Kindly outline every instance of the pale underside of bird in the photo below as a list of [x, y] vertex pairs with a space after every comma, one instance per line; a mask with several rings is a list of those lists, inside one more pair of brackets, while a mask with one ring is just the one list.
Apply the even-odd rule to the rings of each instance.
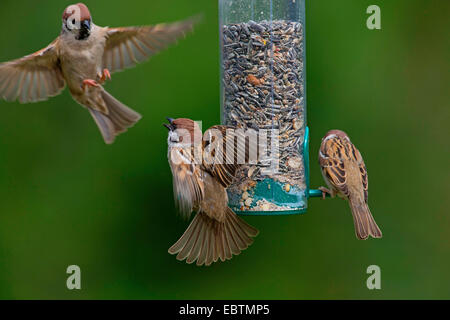
[[[211, 144], [211, 140], [206, 139], [197, 145], [189, 143], [184, 145], [180, 145], [180, 136], [176, 133], [178, 129], [184, 129], [192, 133], [196, 124], [191, 119], [169, 119], [170, 123], [164, 125], [169, 129], [168, 150], [168, 156], [173, 178], [174, 195], [178, 208], [187, 219], [193, 211], [197, 212], [187, 229], [181, 237], [169, 250], [169, 254], [177, 254], [177, 260], [184, 260], [188, 263], [194, 263], [207, 266], [219, 260], [224, 261], [232, 258], [253, 243], [253, 237], [257, 236], [258, 230], [248, 224], [234, 213], [228, 206], [228, 199], [226, 188], [230, 185], [239, 166], [235, 164], [226, 164], [212, 160], [215, 156], [214, 152], [223, 152], [219, 148], [211, 153], [210, 161], [195, 162], [195, 153], [202, 155]], [[218, 144], [225, 145], [227, 137], [226, 132], [227, 126], [214, 126], [208, 130], [217, 130], [222, 133], [222, 137]], [[238, 151], [237, 147], [232, 151], [225, 152], [234, 152], [234, 156]], [[225, 153], [223, 157], [217, 157], [226, 159]]]
[[114, 142], [116, 136], [135, 124], [142, 116], [124, 105], [104, 90], [103, 85], [106, 80], [111, 78], [110, 74], [119, 71], [132, 67], [166, 48], [193, 29], [196, 18], [178, 22], [150, 26], [113, 28], [96, 26], [93, 22], [88, 8], [84, 4], [80, 3], [68, 7], [63, 14], [63, 24], [61, 34], [47, 47], [35, 53], [16, 60], [0, 64], [0, 97], [7, 101], [13, 101], [17, 100], [22, 103], [38, 102], [60, 94], [67, 85], [74, 100], [88, 109], [98, 126], [106, 143], [110, 144]]
[[324, 179], [328, 185], [329, 189], [323, 187], [319, 188], [325, 193], [329, 193], [333, 197], [337, 195], [342, 198], [348, 200], [351, 209], [354, 222], [355, 232], [358, 239], [366, 240], [369, 236], [376, 238], [381, 238], [382, 234], [371, 213], [368, 204], [368, 179], [366, 167], [362, 157], [359, 151], [351, 142], [348, 136], [345, 132], [338, 130], [331, 130], [325, 136], [322, 141], [319, 153], [319, 161]]

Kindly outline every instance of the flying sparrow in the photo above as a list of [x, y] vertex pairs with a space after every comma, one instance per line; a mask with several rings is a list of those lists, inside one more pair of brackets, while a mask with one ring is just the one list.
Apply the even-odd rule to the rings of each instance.
[[60, 35], [47, 47], [35, 53], [16, 60], [0, 64], [0, 97], [8, 101], [13, 101], [17, 99], [22, 103], [42, 101], [59, 94], [67, 85], [74, 100], [88, 109], [98, 126], [106, 144], [110, 144], [114, 142], [116, 136], [135, 124], [142, 116], [121, 103], [104, 90], [102, 86], [107, 79], [111, 79], [111, 73], [125, 69], [145, 60], [168, 46], [193, 28], [194, 19], [168, 24], [159, 24], [154, 26], [111, 28], [98, 26], [93, 23], [90, 12], [86, 5], [79, 3], [65, 8], [62, 18], [62, 29]]
[[319, 153], [319, 161], [324, 179], [328, 185], [329, 189], [321, 187], [323, 194], [328, 193], [333, 197], [336, 195], [349, 201], [350, 207], [352, 212], [356, 235], [358, 239], [366, 240], [370, 235], [374, 238], [381, 238], [382, 234], [373, 217], [368, 206], [368, 180], [366, 167], [360, 153], [352, 143], [345, 132], [338, 130], [331, 130], [325, 136], [322, 141]]
[[[177, 254], [177, 259], [181, 261], [185, 259], [188, 264], [195, 262], [198, 266], [210, 264], [219, 260], [224, 261], [232, 258], [232, 254], [237, 255], [251, 244], [258, 231], [235, 214], [228, 206], [228, 199], [226, 188], [230, 185], [239, 166], [233, 163], [229, 164], [219, 159], [227, 159], [226, 152], [232, 152], [235, 160], [237, 156], [237, 146], [233, 151], [217, 148], [217, 154], [214, 149], [209, 156], [204, 156], [213, 143], [225, 146], [227, 137], [227, 126], [213, 126], [207, 131], [203, 140], [201, 131], [197, 123], [189, 119], [182, 118], [173, 120], [168, 117], [169, 123], [163, 124], [169, 129], [168, 144], [168, 158], [173, 177], [174, 196], [181, 213], [189, 217], [193, 210], [197, 213], [185, 232], [177, 242], [168, 250], [170, 254]], [[221, 134], [214, 136], [209, 133], [214, 131]], [[221, 152], [223, 153], [223, 157], [214, 157]]]

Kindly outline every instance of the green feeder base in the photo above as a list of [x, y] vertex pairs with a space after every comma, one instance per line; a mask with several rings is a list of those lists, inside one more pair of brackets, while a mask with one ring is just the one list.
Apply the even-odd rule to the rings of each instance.
[[[305, 195], [305, 190], [293, 186], [289, 188], [288, 192], [284, 189], [285, 183], [281, 183], [269, 178], [267, 178], [257, 183], [255, 187], [248, 191], [248, 198], [243, 200], [242, 194], [235, 194], [228, 191], [229, 201], [229, 205], [233, 211], [240, 215], [284, 215], [305, 213], [307, 206], [307, 198]], [[243, 210], [242, 202], [248, 199], [251, 199], [250, 210]]]

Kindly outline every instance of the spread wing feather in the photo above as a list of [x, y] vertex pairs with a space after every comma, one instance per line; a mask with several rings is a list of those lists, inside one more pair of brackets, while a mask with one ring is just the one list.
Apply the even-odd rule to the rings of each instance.
[[238, 141], [245, 141], [245, 137], [241, 131], [228, 126], [217, 125], [209, 128], [204, 136], [207, 138], [203, 140], [204, 158], [204, 168], [222, 184], [226, 188], [231, 184], [235, 176], [236, 172], [243, 163], [239, 163], [239, 156], [246, 161], [248, 161], [248, 148]]
[[57, 48], [57, 39], [47, 47], [35, 53], [16, 60], [0, 64], [0, 97], [8, 101], [14, 101], [18, 99], [21, 103], [35, 102], [45, 100], [52, 96], [58, 95], [65, 88], [65, 82], [60, 69]]
[[174, 197], [177, 207], [182, 215], [188, 218], [193, 210], [199, 205], [204, 195], [204, 185], [199, 166], [195, 164], [192, 154], [184, 148], [173, 148], [168, 156], [172, 157], [172, 161], [170, 161], [173, 178]]
[[[222, 126], [214, 126], [207, 130], [212, 135], [205, 134], [203, 142], [203, 164], [199, 167], [194, 158], [194, 154], [191, 148], [173, 148], [169, 156], [173, 158], [170, 160], [174, 183], [174, 195], [177, 206], [183, 215], [189, 217], [190, 213], [198, 206], [203, 199], [204, 195], [204, 185], [202, 173], [203, 170], [210, 174], [226, 188], [231, 184], [237, 171], [240, 166], [237, 162], [239, 154], [246, 154], [244, 145], [237, 143], [241, 133], [226, 131], [232, 127]], [[227, 148], [227, 140], [235, 138], [234, 143]], [[227, 162], [227, 155], [230, 157]]]
[[197, 21], [196, 17], [186, 20], [168, 24], [160, 24], [152, 26], [112, 28], [108, 29], [107, 38], [103, 60], [103, 68], [107, 68], [112, 72], [120, 71], [126, 68], [132, 67], [139, 63], [144, 61], [160, 51], [166, 48], [193, 29], [193, 25]]

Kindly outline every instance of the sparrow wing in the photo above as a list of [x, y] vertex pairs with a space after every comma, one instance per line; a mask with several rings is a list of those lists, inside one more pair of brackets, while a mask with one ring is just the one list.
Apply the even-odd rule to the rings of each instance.
[[[240, 166], [248, 160], [248, 153], [245, 145], [237, 142], [240, 140], [244, 142], [246, 138], [241, 130], [235, 130], [231, 127], [220, 125], [212, 127], [205, 132], [203, 143], [203, 160], [203, 167], [226, 188], [231, 184], [236, 173]], [[240, 157], [243, 161], [239, 161]]]
[[35, 53], [16, 60], [0, 64], [0, 97], [8, 101], [14, 101], [18, 98], [21, 103], [35, 102], [45, 100], [52, 96], [58, 95], [65, 88], [65, 82], [60, 69], [59, 60], [57, 50], [57, 39], [47, 47]]
[[139, 63], [144, 61], [160, 51], [167, 48], [170, 44], [175, 43], [178, 38], [184, 37], [186, 33], [192, 31], [194, 23], [199, 19], [192, 18], [187, 20], [166, 24], [160, 24], [152, 26], [134, 27], [110, 28], [107, 33], [107, 38], [103, 60], [103, 67], [112, 72], [120, 71], [126, 68], [132, 67]]
[[352, 152], [352, 156], [353, 154], [355, 160], [359, 167], [362, 182], [364, 191], [364, 199], [367, 204], [368, 202], [368, 179], [367, 170], [365, 164], [361, 155], [358, 149], [352, 144], [351, 143]]
[[337, 191], [348, 197], [349, 193], [347, 183], [347, 173], [344, 162], [344, 158], [347, 150], [347, 145], [344, 140], [336, 136], [326, 140], [322, 144], [320, 150], [319, 162], [324, 176], [327, 178], [331, 185], [335, 187]]
[[195, 164], [194, 158], [191, 152], [184, 148], [172, 148], [169, 155], [171, 161], [169, 161], [173, 177], [174, 196], [177, 207], [182, 215], [188, 218], [193, 210], [199, 205], [203, 198], [204, 194], [204, 185], [199, 166]]

